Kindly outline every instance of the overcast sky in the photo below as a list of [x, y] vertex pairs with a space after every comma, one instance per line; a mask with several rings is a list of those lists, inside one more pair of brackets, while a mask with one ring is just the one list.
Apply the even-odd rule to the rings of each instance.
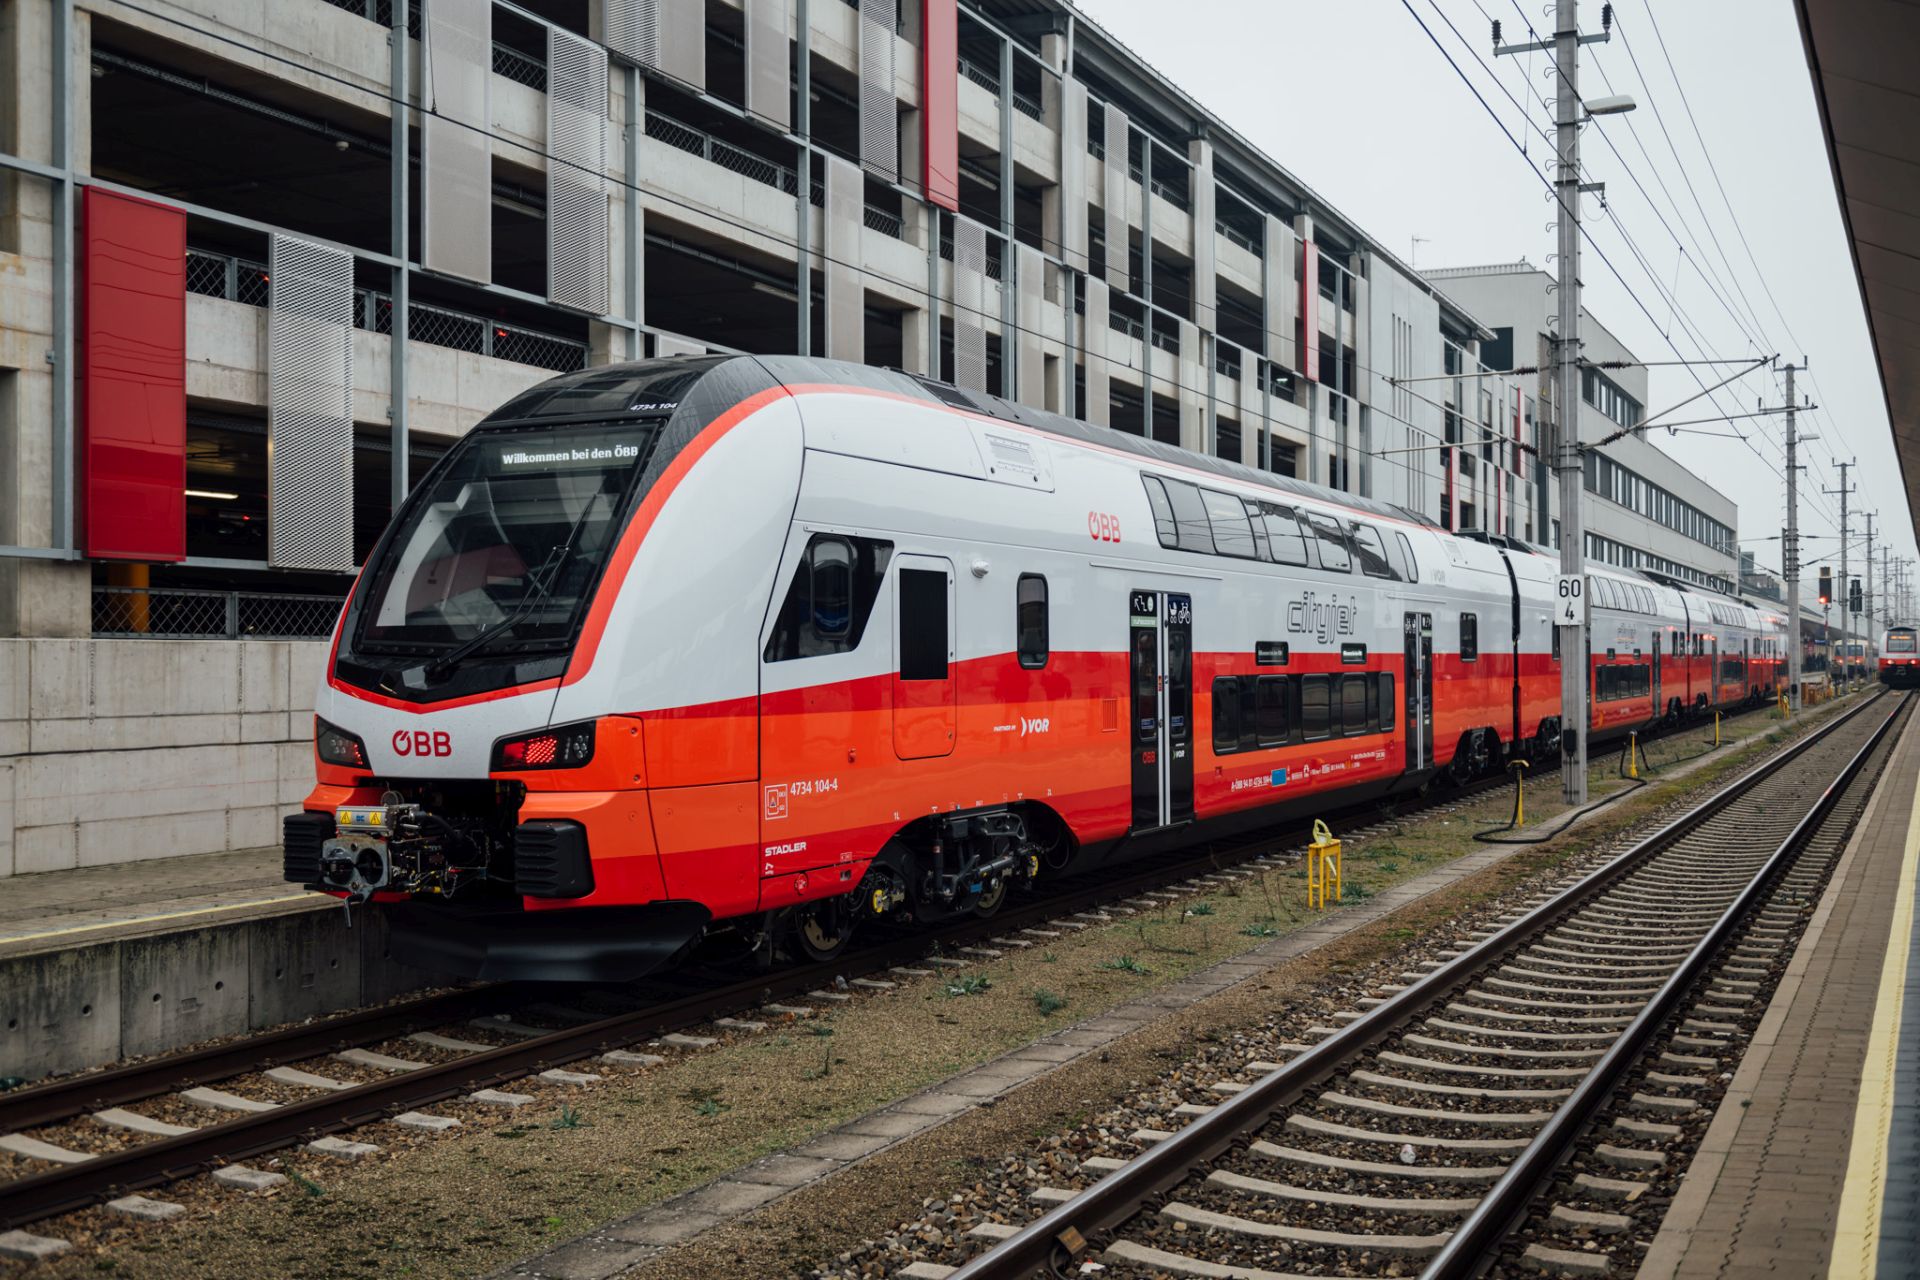
[[[1611, 42], [1584, 48], [1580, 84], [1587, 98], [1626, 92], [1640, 107], [1583, 132], [1581, 158], [1588, 180], [1604, 181], [1616, 226], [1589, 195], [1581, 216], [1594, 235], [1582, 258], [1586, 308], [1644, 360], [1773, 354], [1812, 365], [1799, 384], [1820, 408], [1799, 418], [1801, 432], [1822, 437], [1801, 449], [1803, 562], [1837, 557], [1839, 512], [1837, 461], [1857, 460], [1852, 511], [1877, 510], [1899, 556], [1915, 555], [1914, 537], [1791, 0], [1621, 0]], [[1527, 22], [1551, 30], [1542, 0], [1410, 0], [1414, 13], [1398, 0], [1079, 0], [1085, 12], [1394, 252], [1427, 268], [1528, 260], [1546, 266], [1555, 248], [1547, 190], [1527, 169], [1549, 161], [1548, 113], [1529, 88], [1552, 100], [1552, 68], [1544, 55], [1492, 58], [1488, 17], [1501, 18], [1508, 43], [1525, 42]], [[1740, 543], [1777, 571], [1785, 506], [1782, 418], [1775, 416], [1704, 429], [1741, 432], [1752, 441], [1655, 430], [1654, 441], [1738, 502]], [[1719, 399], [1727, 413], [1782, 403], [1779, 375], [1761, 371], [1734, 383]], [[1651, 415], [1700, 390], [1687, 368], [1651, 368]], [[1516, 136], [1528, 139], [1529, 160], [1522, 158], [1420, 27], [1417, 12]], [[1601, 4], [1581, 4], [1582, 31], [1599, 31]], [[1732, 370], [1697, 369], [1708, 385]], [[1858, 574], [1865, 545], [1854, 545], [1851, 568]], [[1707, 416], [1698, 403], [1673, 418]], [[1592, 250], [1596, 242], [1625, 282]], [[1531, 108], [1524, 116], [1501, 89]]]

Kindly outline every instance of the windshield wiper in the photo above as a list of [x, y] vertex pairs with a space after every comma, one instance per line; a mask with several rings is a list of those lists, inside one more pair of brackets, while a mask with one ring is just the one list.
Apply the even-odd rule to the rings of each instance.
[[588, 516], [594, 510], [595, 502], [591, 497], [583, 506], [564, 540], [552, 548], [544, 561], [527, 575], [528, 587], [511, 612], [493, 625], [483, 628], [468, 639], [424, 666], [421, 670], [429, 682], [437, 683], [460, 662], [485, 648], [495, 640], [511, 633], [525, 618], [539, 601], [549, 598], [562, 570], [574, 551], [579, 534]]

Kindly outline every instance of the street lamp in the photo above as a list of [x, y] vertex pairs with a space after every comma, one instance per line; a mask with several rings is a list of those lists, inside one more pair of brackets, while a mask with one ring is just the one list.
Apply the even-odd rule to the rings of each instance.
[[1635, 110], [1638, 103], [1629, 95], [1621, 94], [1586, 100], [1583, 105], [1587, 116], [1597, 116], [1622, 114]]

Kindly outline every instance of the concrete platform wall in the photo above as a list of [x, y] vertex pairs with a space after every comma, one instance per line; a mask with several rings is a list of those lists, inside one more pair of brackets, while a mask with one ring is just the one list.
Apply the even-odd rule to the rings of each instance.
[[367, 1006], [430, 985], [428, 976], [389, 960], [382, 918], [375, 912], [356, 912], [350, 930], [343, 910], [311, 910], [0, 958], [0, 1075], [30, 1079], [107, 1064], [130, 1056], [166, 1052], [212, 1038]]
[[311, 698], [327, 650], [323, 642], [46, 639], [0, 639], [0, 877], [181, 855], [273, 846], [280, 841], [280, 816], [296, 807], [311, 785]]

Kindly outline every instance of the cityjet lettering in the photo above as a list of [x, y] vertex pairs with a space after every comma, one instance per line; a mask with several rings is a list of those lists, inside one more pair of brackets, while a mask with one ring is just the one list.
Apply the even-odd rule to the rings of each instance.
[[1354, 635], [1357, 628], [1357, 606], [1352, 603], [1341, 604], [1337, 599], [1320, 600], [1309, 590], [1300, 599], [1288, 604], [1287, 625], [1290, 632], [1314, 635], [1321, 643], [1330, 643], [1335, 636]]

